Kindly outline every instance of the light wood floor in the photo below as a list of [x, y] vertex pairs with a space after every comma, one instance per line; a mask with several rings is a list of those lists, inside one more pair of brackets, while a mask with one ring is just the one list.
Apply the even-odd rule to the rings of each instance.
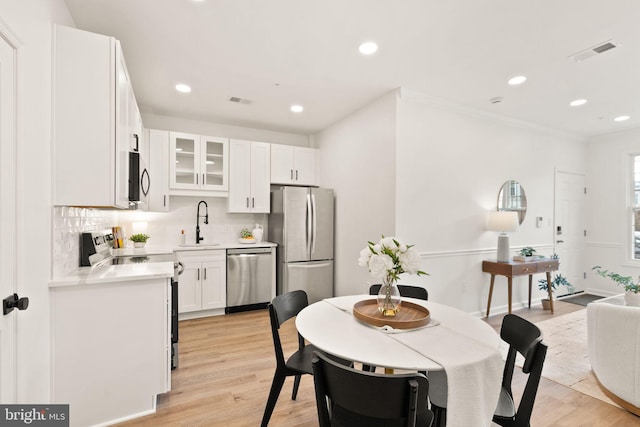
[[[120, 426], [209, 426], [242, 427], [259, 426], [275, 367], [275, 362], [267, 310], [249, 312], [180, 322], [180, 367], [172, 373], [172, 391], [160, 397], [156, 414], [134, 420]], [[543, 378], [541, 382], [531, 423], [535, 427], [558, 426], [640, 426], [640, 419], [623, 410]], [[318, 426], [312, 376], [303, 376], [296, 402], [291, 400], [292, 378], [287, 379], [270, 422], [273, 427]], [[517, 310], [516, 313], [534, 322], [548, 319], [551, 314], [539, 308]], [[295, 349], [295, 326], [290, 321], [283, 333], [293, 337], [285, 343], [286, 352]], [[574, 304], [556, 302], [556, 316], [584, 308]], [[503, 315], [495, 315], [486, 320], [498, 331]]]

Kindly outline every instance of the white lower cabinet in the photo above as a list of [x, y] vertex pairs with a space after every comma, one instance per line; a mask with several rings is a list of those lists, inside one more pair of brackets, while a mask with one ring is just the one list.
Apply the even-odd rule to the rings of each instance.
[[156, 396], [171, 390], [170, 279], [145, 279], [98, 284], [56, 287], [51, 289], [52, 375], [52, 403], [69, 404], [71, 426], [107, 425], [152, 413], [156, 408]]
[[200, 250], [196, 251], [178, 251], [178, 258], [185, 268], [179, 279], [179, 312], [181, 319], [220, 314], [224, 314], [224, 309], [226, 305], [226, 250]]

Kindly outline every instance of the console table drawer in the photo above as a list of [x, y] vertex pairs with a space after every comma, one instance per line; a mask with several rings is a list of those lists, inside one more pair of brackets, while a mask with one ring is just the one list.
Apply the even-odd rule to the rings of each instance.
[[541, 272], [554, 271], [558, 269], [558, 264], [559, 264], [557, 260], [552, 261], [538, 262], [538, 272]]
[[530, 264], [523, 264], [513, 265], [512, 268], [512, 275], [516, 276], [517, 275], [527, 275], [535, 273], [540, 270], [538, 270], [538, 268], [537, 263], [533, 262]]

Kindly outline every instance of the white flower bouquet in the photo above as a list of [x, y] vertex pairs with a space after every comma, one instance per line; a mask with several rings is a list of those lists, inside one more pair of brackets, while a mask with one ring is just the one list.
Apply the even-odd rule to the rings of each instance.
[[360, 266], [367, 267], [369, 271], [374, 277], [378, 278], [385, 284], [391, 284], [396, 282], [400, 274], [405, 273], [420, 275], [427, 275], [427, 273], [419, 269], [420, 259], [419, 255], [412, 245], [407, 245], [392, 237], [382, 237], [378, 243], [369, 242], [367, 247], [361, 250], [360, 257], [358, 262]]

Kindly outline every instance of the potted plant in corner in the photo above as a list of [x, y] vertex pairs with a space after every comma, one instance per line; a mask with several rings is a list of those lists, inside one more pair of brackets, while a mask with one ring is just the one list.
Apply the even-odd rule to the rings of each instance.
[[640, 306], [640, 277], [638, 282], [635, 283], [632, 276], [623, 276], [617, 273], [611, 272], [599, 266], [595, 266], [591, 269], [604, 278], [609, 278], [617, 284], [624, 287], [625, 293], [625, 303], [629, 306]]
[[137, 233], [139, 234], [135, 234], [131, 235], [129, 239], [134, 243], [134, 247], [136, 248], [140, 248], [144, 247], [147, 241], [150, 237], [149, 235], [142, 233]]
[[[565, 286], [568, 292], [573, 292], [574, 288], [568, 281], [565, 277], [560, 274], [555, 274], [551, 282], [551, 289], [553, 294], [556, 289], [561, 286]], [[546, 279], [538, 279], [538, 288], [543, 291], [548, 295], [548, 291], [549, 285]], [[541, 301], [544, 310], [550, 310], [550, 302], [548, 298], [543, 298]]]

